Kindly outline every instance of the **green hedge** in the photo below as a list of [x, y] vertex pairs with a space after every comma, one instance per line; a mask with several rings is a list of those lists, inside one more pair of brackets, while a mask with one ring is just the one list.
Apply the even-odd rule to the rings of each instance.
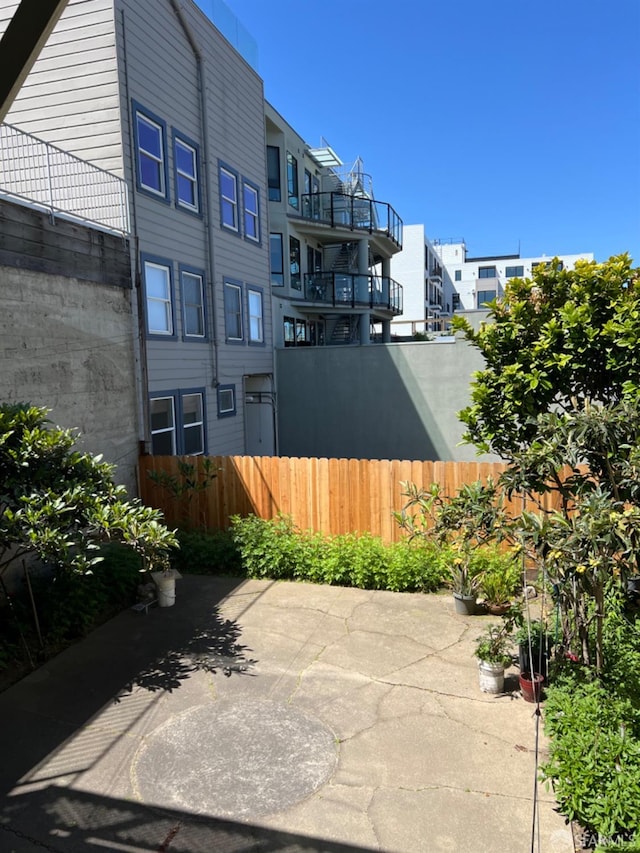
[[558, 684], [550, 687], [545, 705], [545, 730], [550, 739], [549, 760], [542, 767], [543, 777], [551, 782], [561, 811], [568, 819], [577, 821], [584, 829], [595, 834], [602, 840], [630, 840], [640, 825], [640, 710], [627, 698], [618, 695], [599, 681], [583, 682], [565, 676]]
[[243, 569], [248, 576], [298, 580], [371, 589], [385, 589], [395, 591], [434, 591], [442, 586], [448, 574], [447, 566], [451, 556], [447, 550], [430, 543], [412, 543], [405, 541], [388, 545], [370, 534], [329, 536], [297, 529], [289, 518], [281, 516], [272, 520], [265, 520], [252, 516], [242, 518], [235, 516], [232, 520], [232, 536], [240, 554]]

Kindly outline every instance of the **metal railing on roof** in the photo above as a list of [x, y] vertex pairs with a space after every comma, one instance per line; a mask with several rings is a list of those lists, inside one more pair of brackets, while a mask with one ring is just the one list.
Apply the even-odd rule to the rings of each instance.
[[371, 233], [383, 234], [393, 241], [398, 247], [402, 247], [403, 222], [390, 204], [372, 199], [362, 195], [356, 195], [338, 191], [302, 194], [302, 216], [306, 219], [328, 224], [336, 228], [347, 228], [353, 230], [362, 230]]
[[127, 185], [121, 178], [3, 122], [0, 126], [0, 196], [45, 210], [53, 216], [58, 215], [125, 235], [130, 232]]

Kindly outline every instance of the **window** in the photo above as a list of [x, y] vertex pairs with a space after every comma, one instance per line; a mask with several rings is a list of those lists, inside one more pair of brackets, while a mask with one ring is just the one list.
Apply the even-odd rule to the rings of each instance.
[[189, 393], [181, 395], [182, 425], [182, 442], [181, 453], [185, 455], [199, 455], [205, 452], [203, 404], [203, 393]]
[[238, 178], [236, 174], [221, 165], [219, 170], [220, 180], [220, 194], [221, 216], [221, 223], [223, 227], [234, 231], [239, 232], [238, 215]]
[[307, 246], [307, 274], [320, 273], [322, 270], [322, 253], [321, 251], [310, 246]]
[[196, 455], [206, 453], [204, 388], [166, 392], [152, 397], [150, 403], [151, 448], [154, 455]]
[[296, 320], [296, 344], [306, 343], [307, 337], [307, 333], [306, 322], [303, 320]]
[[272, 286], [284, 286], [283, 245], [283, 238], [281, 233], [272, 233], [270, 236], [270, 252], [271, 282]]
[[174, 455], [176, 451], [176, 438], [174, 404], [173, 396], [152, 398], [150, 402], [151, 438], [152, 454], [157, 455]]
[[290, 236], [290, 284], [292, 289], [301, 290], [300, 250], [300, 241], [296, 238]]
[[183, 319], [183, 333], [184, 337], [201, 338], [206, 337], [205, 324], [204, 291], [204, 276], [200, 272], [181, 267], [180, 273]]
[[488, 303], [493, 301], [496, 297], [496, 290], [485, 290], [477, 292], [477, 305], [479, 309], [484, 305]]
[[267, 160], [268, 182], [268, 195], [269, 201], [281, 202], [281, 183], [280, 160], [280, 149], [275, 146], [267, 146]]
[[285, 347], [291, 346], [295, 346], [295, 322], [294, 318], [284, 316], [284, 343]]
[[539, 262], [534, 262], [531, 267], [532, 271], [539, 267], [543, 267], [546, 269], [551, 269], [553, 265], [553, 267], [559, 271], [563, 270], [564, 266], [563, 261], [557, 261], [555, 266], [552, 261], [541, 261]]
[[139, 189], [168, 200], [166, 149], [166, 124], [134, 102], [133, 104], [137, 170], [137, 183]]
[[309, 341], [312, 346], [320, 345], [324, 345], [325, 341], [325, 326], [324, 321], [309, 321]]
[[257, 188], [244, 180], [243, 186], [244, 226], [244, 232], [245, 238], [254, 241], [259, 242], [260, 238], [259, 219], [259, 193]]
[[199, 160], [198, 147], [194, 144], [187, 141], [185, 137], [179, 136], [174, 130], [174, 164], [176, 205], [195, 213], [199, 212], [200, 207], [199, 190]]
[[452, 296], [452, 307], [454, 311], [458, 309], [460, 306], [460, 295], [457, 293], [453, 293]]
[[461, 281], [462, 277], [462, 271], [460, 270], [455, 270], [454, 278], [456, 282]]
[[224, 297], [225, 331], [227, 341], [243, 341], [242, 295], [242, 289], [241, 284], [225, 281], [224, 286]]
[[248, 319], [248, 337], [249, 343], [264, 343], [263, 312], [263, 294], [261, 289], [251, 287], [247, 287]]
[[507, 278], [522, 277], [524, 276], [524, 265], [517, 265], [515, 266], [507, 266], [505, 269], [505, 275]]
[[219, 385], [217, 391], [218, 418], [233, 416], [236, 414], [235, 385], [231, 384], [232, 385]]
[[287, 152], [287, 177], [288, 203], [297, 210], [299, 206], [299, 192], [298, 183], [297, 160], [290, 152]]
[[497, 274], [495, 266], [486, 266], [484, 267], [479, 267], [478, 277], [481, 279], [495, 278]]
[[143, 259], [143, 267], [147, 314], [147, 331], [149, 335], [168, 336], [174, 336], [173, 311], [172, 276], [172, 267], [169, 261], [147, 257]]

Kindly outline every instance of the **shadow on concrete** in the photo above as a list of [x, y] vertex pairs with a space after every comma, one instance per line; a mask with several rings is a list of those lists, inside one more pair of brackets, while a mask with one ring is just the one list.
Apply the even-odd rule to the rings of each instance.
[[152, 692], [161, 690], [171, 692], [181, 686], [182, 681], [190, 677], [194, 671], [203, 670], [214, 674], [219, 670], [229, 677], [234, 673], [250, 674], [249, 670], [258, 661], [246, 657], [245, 653], [249, 649], [238, 641], [241, 634], [241, 626], [234, 620], [222, 620], [215, 607], [206, 627], [200, 628], [182, 647], [169, 649], [136, 674], [125, 690], [130, 693], [136, 686]]
[[370, 849], [277, 831], [231, 820], [203, 817], [181, 811], [150, 807], [136, 802], [99, 796], [86, 792], [49, 786], [39, 790], [19, 795], [5, 801], [0, 810], [0, 849], [17, 853], [42, 853], [43, 849], [52, 853], [79, 853], [85, 851], [109, 850], [130, 853], [239, 853], [284, 853], [370, 853]]
[[[55, 775], [66, 776], [86, 771], [94, 764], [145, 714], [164, 691], [176, 691], [197, 669], [227, 675], [248, 675], [255, 661], [248, 656], [250, 650], [240, 643], [241, 632], [240, 613], [232, 620], [220, 618], [218, 605], [244, 582], [237, 579], [224, 577], [186, 577], [178, 582], [177, 607], [151, 609], [147, 616], [130, 610], [120, 614], [16, 684], [0, 694], [0, 730], [3, 734], [3, 746], [0, 764], [0, 792], [9, 793], [26, 778], [40, 784]], [[98, 738], [88, 735], [83, 739], [81, 730], [99, 715], [104, 719], [118, 706], [118, 726], [106, 726]], [[68, 763], [56, 773], [56, 755], [72, 737], [78, 745], [71, 768]]]

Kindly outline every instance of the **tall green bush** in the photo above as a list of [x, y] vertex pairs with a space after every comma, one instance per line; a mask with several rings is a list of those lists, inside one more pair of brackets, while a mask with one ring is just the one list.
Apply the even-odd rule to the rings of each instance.
[[241, 518], [237, 516], [232, 519], [232, 535], [240, 553], [244, 571], [252, 577], [299, 580], [372, 589], [386, 589], [394, 591], [433, 591], [441, 587], [447, 571], [447, 551], [431, 543], [405, 541], [388, 545], [370, 534], [329, 536], [297, 529], [290, 518], [282, 516], [272, 520], [265, 520], [252, 516]]

